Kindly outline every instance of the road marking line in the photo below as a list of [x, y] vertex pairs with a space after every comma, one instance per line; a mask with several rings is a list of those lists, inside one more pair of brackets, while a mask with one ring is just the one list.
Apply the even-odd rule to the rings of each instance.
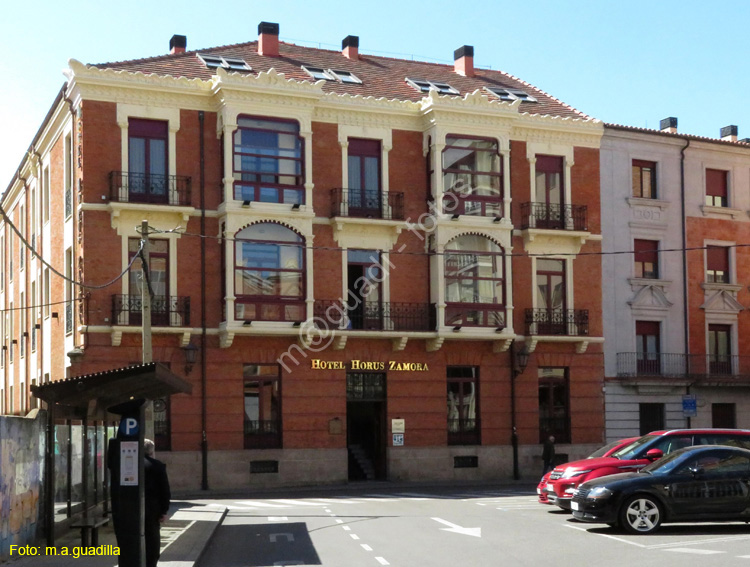
[[648, 548], [648, 546], [636, 543], [620, 538], [606, 534], [590, 532], [587, 529], [571, 525], [565, 524], [565, 528], [566, 527], [580, 531], [607, 538], [622, 542], [627, 544], [636, 546], [642, 548]]
[[323, 505], [322, 503], [312, 502], [308, 502], [300, 500], [286, 499], [274, 499], [273, 502], [278, 502], [285, 505], [300, 506], [316, 506], [318, 507]]
[[665, 551], [694, 554], [708, 555], [711, 554], [719, 554], [726, 553], [725, 551], [705, 550], [700, 549], [680, 548], [673, 548], [669, 549], [662, 549]]
[[750, 559], [750, 555], [746, 555], [744, 556], [738, 556], [738, 558]]
[[382, 557], [376, 557], [375, 559], [382, 565], [389, 565], [391, 564]]
[[325, 498], [316, 498], [309, 500], [314, 501], [325, 503], [332, 504], [355, 504], [360, 503], [356, 500], [335, 499]]
[[245, 506], [267, 507], [278, 508], [284, 508], [289, 506], [278, 504], [273, 504], [268, 502], [254, 501], [238, 501], [234, 503]]
[[345, 531], [349, 531], [352, 529], [348, 526], [343, 526], [343, 528]]
[[342, 524], [343, 522], [344, 521], [340, 519], [336, 519], [336, 523], [338, 524]]
[[656, 549], [673, 547], [677, 546], [694, 545], [698, 545], [727, 542], [740, 541], [750, 539], [750, 536], [727, 536], [727, 537], [698, 540], [694, 541], [659, 544], [649, 546], [650, 549]]
[[326, 513], [330, 513], [329, 514], [333, 512], [329, 509], [324, 509], [325, 514]]
[[350, 534], [350, 537], [355, 540], [359, 540], [360, 539], [358, 535], [354, 534]]
[[268, 519], [269, 522], [275, 522], [288, 521], [288, 517], [284, 516], [269, 516]]
[[366, 551], [372, 551], [372, 549], [369, 545], [365, 544], [361, 544], [361, 547]]

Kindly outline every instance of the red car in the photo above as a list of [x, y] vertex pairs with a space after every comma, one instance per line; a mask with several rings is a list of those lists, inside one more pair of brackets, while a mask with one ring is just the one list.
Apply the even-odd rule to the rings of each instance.
[[750, 430], [726, 429], [681, 429], [683, 430], [656, 431], [643, 436], [613, 452], [607, 457], [580, 460], [555, 467], [550, 474], [546, 484], [542, 491], [546, 493], [548, 502], [569, 510], [571, 506], [571, 500], [578, 486], [586, 481], [613, 474], [636, 471], [670, 453], [681, 448], [697, 445], [725, 445], [750, 449]]
[[[598, 449], [586, 458], [590, 459], [609, 456], [617, 450], [626, 445], [638, 439], [638, 437], [633, 437], [613, 442], [612, 442]], [[548, 504], [552, 504], [549, 499], [545, 489], [548, 482], [549, 478], [553, 471], [550, 471], [544, 475], [538, 485], [537, 490], [538, 498], [540, 503]]]

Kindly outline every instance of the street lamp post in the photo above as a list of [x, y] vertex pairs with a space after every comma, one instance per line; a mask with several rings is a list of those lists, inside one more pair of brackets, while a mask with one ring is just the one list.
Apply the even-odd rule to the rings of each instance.
[[515, 384], [517, 376], [523, 373], [528, 363], [529, 357], [528, 349], [525, 345], [521, 346], [515, 340], [510, 350], [511, 364], [511, 438], [513, 461], [513, 478], [516, 480], [520, 479], [518, 456], [518, 438], [516, 418], [516, 407]]

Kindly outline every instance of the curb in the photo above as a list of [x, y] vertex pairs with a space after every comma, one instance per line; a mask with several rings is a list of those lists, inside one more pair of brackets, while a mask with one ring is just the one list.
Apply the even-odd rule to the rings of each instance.
[[[194, 521], [193, 525], [176, 540], [164, 550], [159, 560], [159, 564], [165, 567], [193, 567], [198, 564], [212, 540], [218, 527], [222, 525], [228, 511], [226, 506], [221, 510], [216, 510], [212, 512], [216, 517], [200, 521]], [[195, 511], [184, 511], [184, 515], [189, 516], [195, 513], [206, 513]], [[178, 511], [173, 515], [173, 519], [180, 519], [178, 515], [182, 512]]]

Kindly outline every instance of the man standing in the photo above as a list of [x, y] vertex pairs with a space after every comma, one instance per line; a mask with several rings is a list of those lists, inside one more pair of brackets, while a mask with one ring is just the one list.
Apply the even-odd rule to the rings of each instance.
[[160, 554], [160, 524], [166, 520], [171, 498], [169, 483], [165, 464], [154, 458], [155, 445], [151, 439], [144, 439], [145, 471], [145, 537], [146, 567], [156, 567]]
[[542, 456], [543, 462], [543, 476], [552, 469], [554, 465], [555, 451], [555, 438], [553, 435], [549, 435], [543, 446], [543, 452]]

